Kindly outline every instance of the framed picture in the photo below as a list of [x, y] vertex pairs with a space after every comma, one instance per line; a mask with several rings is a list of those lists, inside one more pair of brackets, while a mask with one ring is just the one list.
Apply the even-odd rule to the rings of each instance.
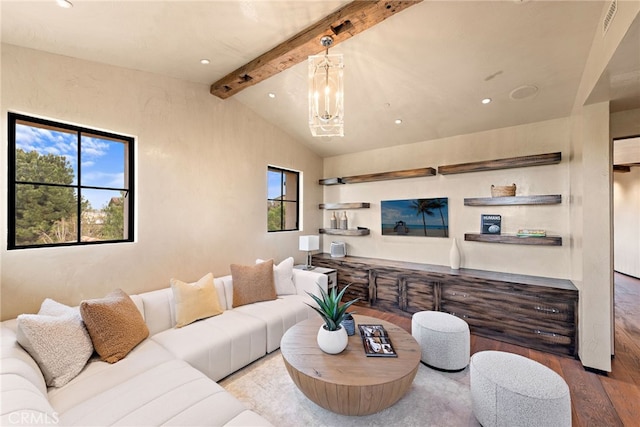
[[411, 199], [403, 200], [381, 201], [382, 231], [382, 235], [409, 236], [436, 237], [448, 237], [448, 198], [431, 198], [427, 199]]
[[497, 215], [481, 214], [481, 234], [501, 234], [501, 215]]

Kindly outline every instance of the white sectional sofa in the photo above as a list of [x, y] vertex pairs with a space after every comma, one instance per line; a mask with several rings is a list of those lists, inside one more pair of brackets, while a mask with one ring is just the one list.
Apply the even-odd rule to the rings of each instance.
[[297, 294], [279, 295], [276, 300], [259, 302], [232, 308], [233, 286], [231, 276], [216, 278], [214, 283], [221, 305], [225, 310], [222, 314], [195, 322], [180, 328], [175, 328], [176, 320], [172, 289], [168, 288], [131, 296], [149, 329], [149, 337], [139, 344], [123, 359], [111, 365], [94, 356], [77, 376], [61, 387], [47, 387], [38, 363], [16, 341], [17, 320], [13, 319], [1, 323], [0, 398], [0, 425], [73, 425], [92, 426], [115, 425], [138, 426], [148, 425], [269, 426], [269, 421], [249, 409], [215, 382], [278, 348], [284, 332], [296, 323], [317, 315], [305, 302], [312, 302], [306, 291], [318, 294], [318, 284], [327, 290], [327, 276], [311, 271], [293, 270], [293, 280]]

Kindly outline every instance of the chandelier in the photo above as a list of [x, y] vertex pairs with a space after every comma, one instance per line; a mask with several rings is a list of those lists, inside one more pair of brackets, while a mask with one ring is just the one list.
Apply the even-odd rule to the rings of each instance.
[[313, 136], [344, 136], [344, 102], [343, 79], [343, 54], [328, 55], [329, 48], [333, 43], [333, 38], [329, 36], [321, 37], [321, 44], [327, 49], [323, 55], [313, 55], [308, 57], [309, 69], [309, 126]]

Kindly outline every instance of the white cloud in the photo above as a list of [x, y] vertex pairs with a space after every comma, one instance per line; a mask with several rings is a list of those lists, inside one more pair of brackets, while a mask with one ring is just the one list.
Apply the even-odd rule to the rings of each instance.
[[95, 138], [87, 137], [82, 137], [82, 143], [81, 154], [83, 158], [97, 158], [106, 155], [109, 150], [109, 144], [103, 140]]
[[82, 173], [82, 185], [87, 186], [95, 186], [117, 188], [122, 188], [124, 184], [124, 173], [120, 172], [115, 173], [111, 173], [96, 171]]
[[31, 126], [16, 124], [16, 148], [21, 149], [27, 152], [32, 151], [36, 151], [41, 154], [49, 154], [71, 156], [75, 157], [77, 150], [77, 143], [75, 135], [62, 132], [58, 132]]

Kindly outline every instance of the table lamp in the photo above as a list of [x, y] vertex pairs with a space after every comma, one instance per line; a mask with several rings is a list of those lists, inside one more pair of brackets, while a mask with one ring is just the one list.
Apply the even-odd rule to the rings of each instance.
[[309, 235], [305, 236], [299, 236], [299, 251], [307, 251], [307, 257], [306, 264], [304, 268], [306, 270], [310, 270], [314, 268], [311, 264], [311, 252], [319, 249], [319, 236], [315, 235]]

